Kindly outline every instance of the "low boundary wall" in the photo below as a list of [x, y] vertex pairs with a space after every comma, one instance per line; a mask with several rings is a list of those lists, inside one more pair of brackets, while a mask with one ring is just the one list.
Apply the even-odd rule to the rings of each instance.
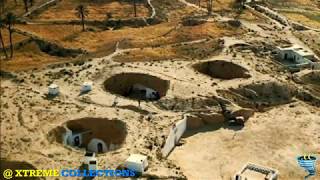
[[162, 155], [163, 157], [167, 157], [170, 153], [175, 147], [176, 145], [179, 141], [183, 135], [187, 128], [187, 117], [188, 116], [184, 115], [184, 118], [173, 125], [166, 140], [165, 144], [161, 151], [162, 151]]

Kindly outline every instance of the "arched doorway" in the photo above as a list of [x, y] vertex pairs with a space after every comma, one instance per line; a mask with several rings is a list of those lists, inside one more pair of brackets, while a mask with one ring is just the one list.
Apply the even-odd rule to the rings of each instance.
[[103, 151], [103, 147], [102, 143], [98, 143], [97, 145], [97, 149], [98, 153], [102, 153]]
[[78, 136], [77, 135], [74, 139], [74, 146], [80, 146], [80, 137]]

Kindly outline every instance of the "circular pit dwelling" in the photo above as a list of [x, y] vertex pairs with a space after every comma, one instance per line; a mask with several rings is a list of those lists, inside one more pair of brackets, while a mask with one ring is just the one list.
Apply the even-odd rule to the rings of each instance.
[[265, 81], [263, 82], [256, 82], [249, 84], [245, 85], [241, 85], [237, 88], [232, 88], [227, 91], [223, 90], [219, 90], [218, 93], [221, 96], [227, 99], [233, 100], [234, 102], [242, 107], [251, 108], [257, 108], [259, 109], [265, 107], [273, 107], [279, 105], [287, 104], [291, 102], [294, 97], [295, 97], [297, 92], [295, 88], [291, 85], [278, 82], [270, 81]]
[[227, 80], [238, 78], [250, 78], [251, 76], [246, 68], [231, 62], [222, 60], [214, 60], [216, 61], [211, 61], [199, 63], [194, 65], [193, 68], [197, 71], [201, 73], [209, 76], [215, 78]]
[[320, 90], [320, 71], [313, 71], [311, 72], [310, 72], [306, 74], [304, 74], [301, 78], [301, 79], [303, 83], [311, 85], [319, 88]]
[[85, 118], [67, 121], [65, 124], [54, 129], [49, 133], [49, 140], [54, 140], [57, 142], [74, 148], [81, 149], [83, 148], [90, 152], [103, 153], [115, 150], [120, 148], [124, 142], [126, 138], [127, 134], [127, 130], [126, 125], [123, 121], [117, 120], [110, 120], [106, 118], [95, 118], [89, 117]]
[[133, 99], [144, 100], [156, 101], [165, 96], [169, 88], [170, 81], [162, 79], [158, 77], [146, 74], [140, 73], [120, 73], [122, 74], [117, 74], [107, 79], [104, 83], [105, 90], [114, 94]]

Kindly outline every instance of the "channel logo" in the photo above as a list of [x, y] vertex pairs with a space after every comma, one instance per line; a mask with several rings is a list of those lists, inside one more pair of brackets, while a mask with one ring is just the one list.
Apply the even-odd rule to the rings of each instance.
[[316, 173], [316, 164], [317, 158], [315, 156], [307, 155], [303, 155], [305, 156], [301, 156], [297, 157], [297, 160], [300, 167], [304, 168], [305, 171], [309, 173], [307, 174], [309, 175], [305, 176], [305, 179], [309, 179], [308, 178], [315, 175]]
[[66, 169], [58, 170], [54, 169], [44, 170], [31, 170], [23, 169], [17, 170], [7, 169], [3, 171], [3, 175], [4, 179], [20, 178], [33, 177], [92, 177], [134, 177], [136, 176], [136, 172], [131, 170], [115, 170], [111, 169], [99, 170], [88, 170], [70, 169]]
[[37, 170], [23, 169], [17, 170], [7, 169], [3, 171], [3, 175], [4, 179], [20, 178], [31, 177], [58, 177], [60, 175], [58, 170]]
[[5, 171], [4, 169], [3, 176], [5, 179], [11, 179], [13, 176], [13, 171], [10, 169], [6, 169]]

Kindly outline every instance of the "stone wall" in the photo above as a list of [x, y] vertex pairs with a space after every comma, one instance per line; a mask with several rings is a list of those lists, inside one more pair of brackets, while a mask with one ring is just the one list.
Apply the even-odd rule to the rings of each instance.
[[276, 12], [266, 7], [259, 5], [254, 5], [254, 9], [260, 12], [265, 14], [271, 18], [277, 21], [286, 26], [289, 25], [288, 21], [287, 19]]

